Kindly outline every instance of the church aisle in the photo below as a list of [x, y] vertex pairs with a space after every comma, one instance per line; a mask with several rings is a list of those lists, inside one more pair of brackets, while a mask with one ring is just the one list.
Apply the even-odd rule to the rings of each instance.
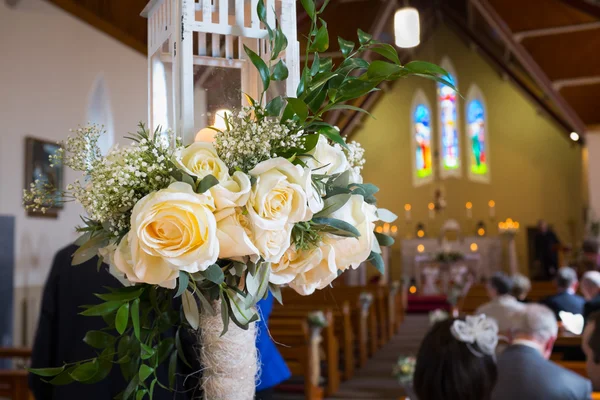
[[396, 335], [368, 361], [364, 367], [357, 371], [356, 375], [350, 380], [342, 383], [338, 392], [327, 400], [344, 399], [369, 399], [396, 400], [404, 394], [401, 387], [392, 375], [392, 368], [401, 355], [416, 355], [419, 345], [429, 326], [429, 320], [428, 315], [421, 314], [415, 315], [407, 315], [400, 329], [400, 333]]

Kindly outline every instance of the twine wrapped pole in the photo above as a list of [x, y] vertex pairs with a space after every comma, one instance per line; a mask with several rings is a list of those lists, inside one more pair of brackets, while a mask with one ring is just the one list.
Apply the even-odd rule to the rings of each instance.
[[201, 383], [205, 400], [253, 400], [255, 395], [255, 382], [258, 369], [257, 360], [257, 352], [255, 343], [256, 335], [256, 328], [255, 323], [250, 323], [248, 329], [244, 330], [232, 323], [228, 326], [228, 330], [222, 337], [223, 324], [220, 312], [221, 301], [213, 302], [215, 313], [214, 317], [206, 313], [201, 314], [198, 336], [200, 345], [199, 354], [202, 370], [202, 378]]

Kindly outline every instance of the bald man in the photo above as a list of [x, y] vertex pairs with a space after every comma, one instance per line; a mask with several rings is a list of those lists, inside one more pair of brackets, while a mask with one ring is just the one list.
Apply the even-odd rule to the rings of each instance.
[[581, 291], [586, 301], [583, 312], [583, 316], [586, 321], [591, 314], [595, 311], [600, 311], [600, 272], [596, 271], [589, 271], [583, 274], [581, 281], [581, 286], [580, 284]]

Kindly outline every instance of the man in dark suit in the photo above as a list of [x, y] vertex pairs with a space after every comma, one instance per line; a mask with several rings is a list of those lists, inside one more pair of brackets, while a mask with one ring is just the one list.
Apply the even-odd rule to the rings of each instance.
[[576, 294], [577, 289], [579, 284], [577, 274], [575, 270], [569, 267], [561, 267], [557, 272], [555, 279], [555, 283], [557, 288], [557, 294], [551, 296], [543, 300], [542, 303], [550, 308], [555, 314], [558, 321], [559, 319], [559, 311], [565, 311], [574, 314], [583, 314], [585, 299], [582, 297]]
[[[31, 368], [57, 367], [66, 362], [73, 362], [91, 358], [97, 355], [94, 349], [82, 341], [87, 331], [103, 329], [106, 325], [101, 317], [91, 317], [78, 315], [82, 310], [79, 306], [99, 304], [100, 300], [93, 293], [103, 293], [107, 291], [104, 287], [118, 287], [122, 284], [109, 273], [106, 265], [97, 270], [97, 258], [92, 259], [83, 264], [75, 266], [71, 265], [72, 256], [78, 246], [72, 245], [59, 251], [56, 255], [44, 288], [41, 308], [31, 361]], [[72, 400], [76, 399], [95, 400], [111, 400], [127, 386], [118, 366], [114, 366], [106, 379], [94, 384], [83, 384], [75, 382], [64, 386], [54, 386], [44, 382], [39, 376], [30, 373], [29, 386], [37, 400]], [[189, 395], [183, 392], [182, 378], [176, 383], [180, 393], [175, 394], [155, 386], [154, 399], [187, 399]], [[166, 371], [158, 370], [162, 382], [168, 382]], [[187, 354], [187, 360], [193, 360], [193, 356]], [[192, 344], [183, 347], [192, 350]]]
[[528, 304], [518, 318], [513, 334], [513, 343], [497, 358], [498, 378], [492, 395], [491, 400], [589, 400], [591, 396], [592, 389], [591, 382], [575, 373], [561, 367], [549, 360], [558, 331], [557, 323], [553, 312], [544, 305], [536, 304]]
[[600, 311], [600, 272], [596, 271], [588, 271], [582, 276], [581, 285], [581, 291], [586, 301], [584, 307], [583, 316], [586, 321], [591, 314], [596, 311]]

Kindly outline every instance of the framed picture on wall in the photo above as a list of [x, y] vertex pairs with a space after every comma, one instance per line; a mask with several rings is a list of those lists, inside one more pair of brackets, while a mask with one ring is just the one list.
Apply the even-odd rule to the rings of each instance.
[[[25, 137], [25, 184], [24, 188], [29, 189], [31, 184], [46, 185], [56, 188], [56, 194], [59, 198], [59, 191], [63, 190], [64, 169], [62, 165], [50, 165], [49, 156], [55, 154], [61, 146], [56, 143], [40, 139], [29, 137]], [[29, 216], [57, 218], [59, 210], [63, 208], [62, 204], [53, 205], [48, 204], [46, 213], [29, 210], [27, 211]]]

